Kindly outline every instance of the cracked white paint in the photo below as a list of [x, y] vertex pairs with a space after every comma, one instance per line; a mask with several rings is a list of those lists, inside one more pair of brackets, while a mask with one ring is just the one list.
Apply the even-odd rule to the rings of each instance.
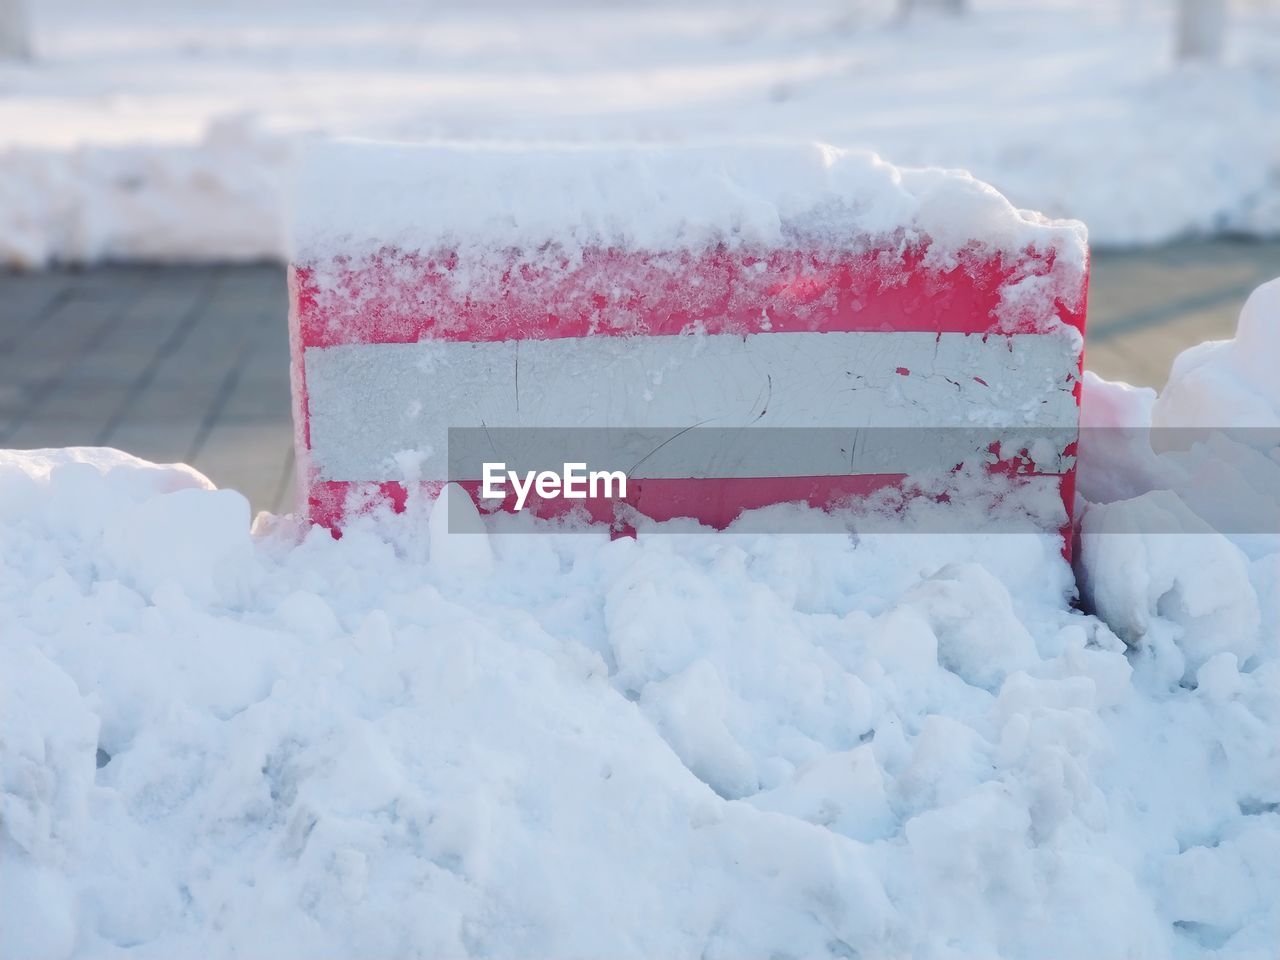
[[[359, 344], [308, 348], [305, 353], [313, 463], [321, 480], [402, 480], [394, 456], [407, 448], [435, 451], [421, 463], [421, 479], [446, 478], [447, 429], [475, 427], [604, 428], [797, 428], [930, 427], [1003, 428], [1075, 427], [1079, 413], [1072, 393], [1079, 361], [1079, 337], [1072, 329], [1057, 333], [999, 336], [914, 332], [770, 333], [744, 335], [608, 337], [490, 342], [426, 342], [406, 344]], [[892, 450], [879, 450], [873, 464], [796, 443], [770, 463], [735, 461], [716, 476], [825, 475], [895, 469]], [[645, 463], [650, 476], [690, 476], [668, 458], [664, 464]]]

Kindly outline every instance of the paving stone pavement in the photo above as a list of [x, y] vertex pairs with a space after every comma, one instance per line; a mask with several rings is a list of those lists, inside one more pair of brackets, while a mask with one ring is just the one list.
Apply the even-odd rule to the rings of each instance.
[[0, 447], [26, 448], [74, 445], [110, 445], [155, 462], [190, 462], [220, 485], [240, 489], [255, 508], [286, 512], [291, 507], [293, 460], [288, 364], [287, 303], [283, 272], [277, 265], [182, 267], [126, 266], [0, 275]]
[[[293, 506], [293, 464], [284, 273], [277, 264], [241, 266], [121, 266], [0, 275], [0, 449], [76, 445], [111, 445], [152, 461], [191, 463], [220, 485], [241, 490], [255, 508], [285, 513]], [[1086, 365], [1104, 377], [1150, 386], [1162, 385], [1175, 354], [1201, 340], [1231, 336], [1240, 306], [1255, 285], [1280, 275], [1280, 243], [1204, 241], [1147, 250], [1095, 254], [1092, 273]]]

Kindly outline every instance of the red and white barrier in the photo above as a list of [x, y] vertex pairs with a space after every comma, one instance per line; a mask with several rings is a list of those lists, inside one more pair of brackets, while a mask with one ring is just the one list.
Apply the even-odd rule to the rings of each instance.
[[[816, 147], [534, 149], [344, 144], [319, 151], [305, 167], [291, 276], [293, 368], [300, 479], [311, 519], [337, 528], [348, 511], [385, 498], [402, 507], [408, 483], [438, 484], [452, 478], [475, 492], [481, 476], [448, 477], [449, 428], [912, 428], [990, 430], [993, 445], [1008, 432], [1076, 428], [1088, 261], [1080, 228], [1018, 213], [993, 191], [960, 174], [897, 171], [869, 156]], [[781, 461], [737, 459], [692, 467], [668, 457], [637, 467], [626, 501], [650, 517], [691, 516], [722, 527], [745, 509], [794, 499], [821, 506], [904, 481], [914, 468], [883, 449], [871, 460], [801, 443]], [[1003, 463], [1015, 472], [1057, 477], [1069, 511], [1074, 469], [1069, 447]], [[613, 503], [589, 505], [599, 519], [609, 519]]]

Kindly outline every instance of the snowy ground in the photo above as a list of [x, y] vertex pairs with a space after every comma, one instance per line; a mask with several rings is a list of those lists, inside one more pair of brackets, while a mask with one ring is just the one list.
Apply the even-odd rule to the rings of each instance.
[[[155, 466], [103, 448], [0, 452], [0, 956], [22, 958], [317, 957], [960, 958], [1273, 958], [1280, 938], [1280, 736], [1280, 280], [1252, 297], [1234, 339], [1185, 352], [1160, 395], [1086, 377], [1074, 570], [1052, 534], [937, 535], [920, 503], [902, 518], [911, 534], [643, 533], [635, 540], [561, 529], [453, 534], [432, 502], [351, 522], [340, 541], [285, 516], [250, 519], [247, 501], [183, 466]], [[430, 8], [230, 3], [175, 14], [157, 1], [119, 12], [58, 0], [36, 11], [44, 60], [1, 71], [0, 136], [24, 146], [0, 159], [0, 247], [5, 259], [246, 256], [280, 251], [280, 195], [300, 136], [319, 131], [439, 135], [676, 136], [730, 132], [856, 141], [908, 161], [972, 165], [1023, 204], [1091, 219], [1097, 240], [1141, 241], [1188, 229], [1273, 228], [1278, 220], [1275, 39], [1241, 13], [1229, 67], [1175, 73], [1166, 68], [1167, 26], [1153, 5], [984, 7], [971, 20], [886, 27], [882, 12], [831, 7]], [[961, 250], [981, 210], [1010, 212], [974, 187], [968, 212], [943, 219]], [[1166, 428], [1249, 428], [1200, 439]], [[796, 529], [831, 519], [788, 507]]]
[[1171, 65], [1171, 4], [1158, 0], [1035, 3], [974, 0], [975, 13], [963, 20], [923, 16], [907, 26], [892, 23], [888, 2], [539, 4], [420, 4], [230, 0], [200, 5], [138, 0], [123, 7], [80, 0], [42, 0], [31, 5], [40, 57], [32, 66], [0, 64], [0, 261], [36, 265], [52, 260], [249, 258], [281, 254], [280, 199], [296, 137], [320, 133], [406, 137], [592, 138], [795, 137], [875, 149], [899, 164], [967, 167], [1023, 206], [1085, 220], [1096, 244], [1146, 243], [1188, 232], [1276, 232], [1280, 216], [1280, 9], [1257, 2], [1234, 9], [1226, 65], [1177, 69]]
[[[425, 504], [353, 525], [341, 541], [264, 517], [251, 536], [247, 502], [183, 467], [156, 467], [112, 451], [78, 449], [0, 454], [0, 752], [1, 955], [8, 957], [573, 957], [1272, 958], [1280, 935], [1280, 484], [1280, 398], [1271, 369], [1280, 326], [1280, 282], [1254, 294], [1235, 340], [1184, 353], [1162, 395], [1088, 379], [1077, 578], [1091, 614], [1072, 608], [1073, 577], [1054, 536], [651, 535], [632, 540], [562, 532], [484, 537], [447, 533]], [[1157, 455], [1148, 441], [1102, 428], [1226, 424], [1269, 429]]]

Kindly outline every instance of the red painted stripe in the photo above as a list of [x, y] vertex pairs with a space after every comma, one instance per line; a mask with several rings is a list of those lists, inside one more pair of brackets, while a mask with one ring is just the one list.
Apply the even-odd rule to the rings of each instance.
[[[690, 516], [717, 528], [724, 528], [745, 511], [778, 503], [803, 502], [818, 507], [830, 507], [901, 483], [906, 478], [899, 473], [837, 477], [732, 478], [662, 478], [629, 480], [626, 501], [595, 498], [580, 500], [541, 500], [532, 496], [524, 510], [538, 517], [553, 518], [584, 508], [593, 522], [614, 523], [616, 503], [624, 502], [645, 516], [661, 521]], [[336, 531], [351, 514], [347, 512], [348, 497], [357, 493], [359, 500], [355, 514], [384, 503], [397, 512], [405, 510], [408, 489], [400, 482], [361, 483], [345, 481], [323, 481], [312, 483], [309, 502], [311, 520]], [[515, 512], [515, 494], [511, 492], [501, 504], [479, 498], [480, 480], [458, 482], [486, 512]], [[437, 481], [420, 483], [420, 490], [427, 496], [435, 497], [444, 483]]]
[[[951, 332], [973, 334], [1035, 332], [1045, 318], [1031, 314], [998, 320], [1002, 286], [1022, 278], [1046, 275], [1053, 269], [1053, 255], [1030, 252], [1014, 260], [970, 255], [949, 271], [926, 265], [920, 250], [864, 252], [766, 251], [757, 253], [716, 249], [702, 254], [626, 252], [608, 249], [587, 250], [579, 260], [552, 252], [507, 255], [496, 268], [490, 258], [482, 271], [452, 251], [426, 255], [387, 250], [361, 261], [336, 256], [331, 262], [295, 264], [295, 309], [300, 342], [303, 347], [372, 342], [415, 342], [422, 339], [487, 341], [637, 334], [672, 335], [699, 329], [709, 333], [900, 331]], [[1059, 317], [1084, 331], [1084, 280], [1078, 298], [1056, 304]]]
[[[907, 477], [899, 473], [834, 477], [740, 478], [674, 478], [630, 480], [625, 502], [600, 498], [583, 500], [541, 500], [531, 497], [524, 510], [541, 518], [555, 518], [582, 509], [593, 522], [617, 526], [617, 505], [624, 502], [641, 515], [660, 521], [689, 517], [720, 530], [728, 526], [745, 511], [782, 503], [801, 503], [824, 509], [855, 503], [887, 488], [900, 488]], [[396, 513], [405, 511], [408, 493], [406, 485], [396, 482], [362, 483], [343, 481], [324, 481], [311, 484], [308, 507], [310, 519], [338, 535], [344, 520], [386, 504]], [[515, 512], [515, 494], [511, 494], [499, 505], [479, 499], [480, 481], [463, 481], [459, 483], [486, 512]], [[1074, 475], [1057, 476], [1068, 511]], [[429, 498], [438, 495], [443, 482], [423, 482], [418, 489]], [[1020, 474], [1028, 479], [1039, 474]]]

